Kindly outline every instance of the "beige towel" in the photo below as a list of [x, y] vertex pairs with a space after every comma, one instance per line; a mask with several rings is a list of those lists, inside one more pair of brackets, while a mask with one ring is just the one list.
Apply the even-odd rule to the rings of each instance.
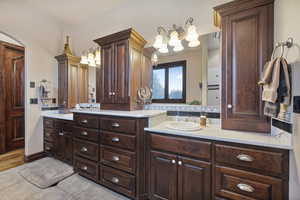
[[283, 72], [285, 76], [286, 85], [288, 92], [287, 90], [287, 95], [282, 103], [288, 105], [290, 104], [290, 83], [288, 67], [287, 61], [284, 58], [280, 57], [269, 62], [265, 65], [263, 78], [262, 79], [258, 84], [263, 85], [263, 87], [262, 100], [267, 102], [276, 103], [278, 96], [277, 90], [279, 86], [280, 80], [280, 67], [282, 64], [283, 68]]

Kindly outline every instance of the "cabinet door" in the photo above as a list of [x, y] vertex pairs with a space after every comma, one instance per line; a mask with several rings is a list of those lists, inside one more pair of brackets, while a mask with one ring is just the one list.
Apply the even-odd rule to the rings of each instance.
[[101, 90], [96, 92], [96, 93], [100, 92], [101, 94], [101, 103], [105, 103], [109, 104], [114, 103], [113, 93], [114, 91], [114, 73], [115, 75], [114, 68], [114, 47], [113, 43], [108, 45], [102, 46], [101, 50], [102, 54], [101, 53], [102, 58], [101, 77], [101, 83], [100, 87], [98, 84], [97, 88]]
[[64, 133], [62, 131], [58, 131], [57, 129], [57, 135], [55, 145], [55, 156], [57, 159], [64, 160], [64, 156], [65, 142]]
[[211, 200], [211, 164], [206, 162], [186, 158], [182, 157], [178, 157], [178, 200]]
[[169, 154], [153, 151], [151, 151], [150, 176], [150, 199], [153, 200], [176, 200], [177, 198], [177, 165], [176, 163], [177, 159], [175, 155]]
[[116, 103], [121, 104], [125, 104], [129, 103], [129, 81], [130, 83], [129, 76], [129, 59], [128, 61], [129, 55], [129, 47], [128, 40], [121, 40], [123, 41], [116, 42], [114, 46], [114, 56], [115, 60], [114, 65], [114, 71], [115, 79], [114, 83], [115, 87], [114, 89], [115, 95], [114, 94], [115, 102]]
[[229, 129], [249, 131], [266, 132], [270, 132], [270, 126], [266, 118], [263, 113], [263, 103], [261, 99], [261, 89], [257, 84], [260, 78], [265, 62], [269, 59], [272, 49], [273, 28], [271, 24], [273, 23], [272, 18], [272, 5], [267, 5], [240, 12], [224, 17], [222, 21], [222, 44], [223, 48], [222, 63], [222, 82], [223, 86], [222, 95], [222, 128]]
[[72, 135], [69, 133], [68, 133], [64, 135], [64, 159], [63, 159], [66, 163], [71, 164], [73, 163], [73, 142]]

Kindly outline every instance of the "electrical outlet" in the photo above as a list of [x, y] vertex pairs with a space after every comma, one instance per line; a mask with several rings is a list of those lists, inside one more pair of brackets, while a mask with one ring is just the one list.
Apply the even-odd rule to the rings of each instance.
[[38, 99], [36, 98], [30, 98], [30, 104], [38, 104]]
[[32, 81], [30, 83], [30, 88], [35, 88], [35, 83], [36, 82]]

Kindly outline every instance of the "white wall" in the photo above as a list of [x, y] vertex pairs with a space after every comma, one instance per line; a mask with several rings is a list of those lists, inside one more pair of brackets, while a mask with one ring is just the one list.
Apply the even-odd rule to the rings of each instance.
[[49, 80], [53, 83], [55, 88], [57, 88], [57, 63], [54, 57], [63, 47], [62, 35], [60, 31], [60, 27], [53, 21], [43, 16], [43, 13], [26, 7], [26, 1], [0, 1], [0, 31], [5, 33], [15, 38], [23, 44], [25, 48], [25, 81], [26, 79], [25, 92], [26, 99], [25, 106], [25, 154], [30, 155], [39, 152], [43, 150], [43, 133], [40, 112], [40, 105], [29, 105], [29, 98], [36, 97], [36, 89], [29, 89], [29, 81], [35, 81], [38, 83], [41, 79], [45, 79]]
[[[300, 82], [299, 78], [300, 74], [300, 27], [298, 21], [299, 17], [300, 5], [300, 0], [277, 0], [275, 3], [275, 42], [280, 41], [285, 41], [289, 37], [293, 37], [295, 43], [293, 47], [287, 51], [287, 58], [290, 64], [292, 64], [293, 78], [293, 95], [300, 95]], [[294, 147], [294, 151], [290, 153], [290, 200], [300, 200], [300, 114], [294, 114], [294, 133], [293, 139]]]

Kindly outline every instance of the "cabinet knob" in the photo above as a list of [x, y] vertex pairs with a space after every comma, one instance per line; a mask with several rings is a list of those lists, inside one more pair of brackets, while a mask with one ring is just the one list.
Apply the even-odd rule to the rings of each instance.
[[248, 193], [253, 193], [255, 190], [253, 187], [247, 184], [242, 183], [238, 183], [240, 184], [237, 184], [237, 186], [241, 191], [250, 192]]
[[228, 104], [227, 107], [228, 109], [232, 109], [233, 106], [230, 104]]
[[88, 151], [86, 147], [82, 147], [81, 150], [83, 152], [87, 152]]
[[109, 92], [109, 95], [112, 96], [112, 92]]
[[112, 142], [119, 142], [121, 140], [117, 137], [113, 137], [112, 140]]
[[178, 165], [182, 165], [182, 161], [178, 161]]
[[173, 165], [174, 164], [177, 162], [174, 160], [171, 161]]
[[50, 149], [51, 151], [51, 148], [47, 146], [44, 148], [49, 151]]
[[85, 171], [87, 171], [88, 167], [87, 166], [83, 166], [81, 169]]
[[254, 158], [252, 156], [244, 154], [240, 154], [237, 156], [237, 160], [238, 159], [241, 161], [249, 162], [253, 162], [254, 160]]
[[115, 92], [112, 92], [113, 97], [115, 94]]
[[118, 156], [114, 156], [111, 158], [115, 161], [119, 161], [119, 157]]
[[121, 127], [120, 126], [120, 124], [118, 123], [112, 123], [112, 127], [117, 128]]
[[86, 120], [82, 120], [81, 123], [86, 124], [88, 123], [88, 120], [84, 119]]
[[114, 177], [111, 179], [113, 183], [119, 183], [119, 179], [116, 177]]
[[84, 131], [80, 133], [82, 134], [80, 135], [86, 136], [89, 134], [85, 131]]
[[59, 136], [64, 136], [64, 133], [63, 132], [59, 132]]

